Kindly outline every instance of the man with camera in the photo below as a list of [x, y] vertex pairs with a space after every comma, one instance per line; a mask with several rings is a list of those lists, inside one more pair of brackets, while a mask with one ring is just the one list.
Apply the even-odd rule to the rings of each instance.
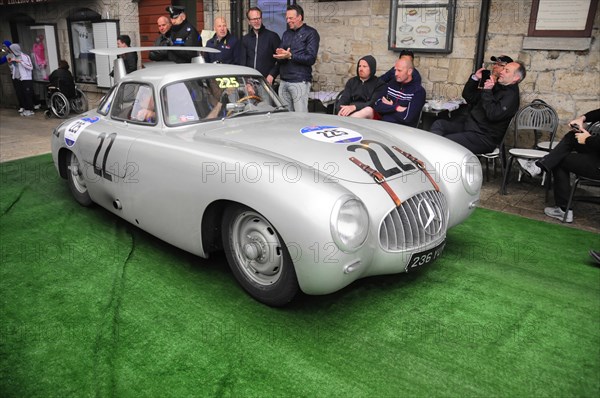
[[499, 77], [501, 72], [507, 64], [513, 62], [512, 58], [506, 55], [501, 55], [499, 56], [493, 56], [489, 59], [493, 62], [491, 73], [491, 75], [495, 76], [497, 80]]
[[483, 76], [484, 68], [478, 69], [469, 79], [465, 85], [462, 95], [470, 107], [468, 114], [459, 121], [447, 120], [437, 120], [432, 125], [430, 131], [435, 134], [443, 136], [462, 145], [475, 154], [479, 154], [491, 152], [501, 143], [512, 118], [519, 109], [519, 89], [518, 84], [526, 77], [526, 70], [524, 64], [518, 60], [506, 64], [497, 78], [491, 74], [486, 80]]

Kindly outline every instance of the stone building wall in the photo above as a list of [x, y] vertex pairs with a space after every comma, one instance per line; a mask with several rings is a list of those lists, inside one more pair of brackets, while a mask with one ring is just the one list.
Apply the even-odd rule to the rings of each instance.
[[[569, 51], [523, 50], [523, 39], [527, 36], [532, 0], [492, 0], [485, 49], [486, 62], [493, 55], [505, 54], [524, 62], [527, 68], [527, 78], [520, 84], [522, 105], [536, 98], [544, 99], [556, 109], [563, 125], [568, 121], [578, 115], [600, 107], [600, 7], [595, 16], [591, 47], [588, 51]], [[399, 54], [388, 50], [387, 43], [389, 24], [390, 0], [359, 0], [361, 1], [328, 2], [300, 1], [305, 11], [305, 22], [319, 30], [321, 43], [318, 60], [315, 66], [313, 90], [337, 91], [343, 88], [346, 80], [356, 74], [356, 64], [359, 58], [368, 54], [374, 55], [378, 62], [377, 74], [381, 75], [393, 65]], [[452, 53], [446, 54], [416, 53], [415, 64], [421, 74], [428, 98], [442, 95], [448, 98], [460, 96], [464, 83], [475, 68], [474, 62], [476, 51], [481, 0], [458, 0]]]

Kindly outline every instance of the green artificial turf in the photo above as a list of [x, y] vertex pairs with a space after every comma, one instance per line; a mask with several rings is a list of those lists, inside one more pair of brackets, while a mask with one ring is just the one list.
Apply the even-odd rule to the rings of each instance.
[[590, 262], [587, 250], [600, 245], [597, 234], [480, 209], [467, 221], [449, 232], [444, 256], [421, 272], [360, 280], [336, 294], [325, 296], [301, 296], [284, 309], [273, 309], [260, 304], [245, 294], [229, 272], [222, 255], [208, 261], [185, 253], [147, 234], [98, 207], [82, 208], [71, 199], [66, 183], [56, 175], [49, 155], [0, 164], [0, 395], [4, 397], [188, 397], [385, 397], [408, 396], [597, 397], [600, 393], [600, 269]]

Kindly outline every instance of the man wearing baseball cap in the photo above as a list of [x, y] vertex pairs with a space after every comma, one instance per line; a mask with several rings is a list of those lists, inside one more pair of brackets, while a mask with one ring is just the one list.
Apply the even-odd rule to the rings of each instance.
[[498, 78], [491, 76], [483, 82], [483, 87], [479, 88], [479, 81], [483, 79], [482, 71], [486, 68], [481, 68], [471, 75], [463, 89], [462, 96], [470, 106], [469, 111], [465, 118], [460, 120], [448, 120], [438, 119], [431, 125], [430, 132], [443, 136], [465, 147], [475, 154], [481, 154], [493, 151], [501, 142], [512, 118], [519, 108], [519, 84], [526, 76], [525, 66], [520, 60], [505, 64]]
[[[180, 6], [175, 6], [171, 5], [166, 7], [166, 10], [169, 14], [172, 26], [171, 27], [171, 39], [174, 46], [185, 46], [189, 47], [202, 46], [202, 39], [195, 27], [186, 19], [185, 8]], [[196, 51], [169, 51], [168, 55], [168, 59], [176, 63], [191, 63], [191, 59], [199, 55]]]
[[491, 75], [492, 74], [497, 80], [499, 77], [501, 72], [507, 64], [513, 62], [512, 58], [506, 55], [501, 55], [499, 56], [493, 56], [490, 58], [493, 63]]

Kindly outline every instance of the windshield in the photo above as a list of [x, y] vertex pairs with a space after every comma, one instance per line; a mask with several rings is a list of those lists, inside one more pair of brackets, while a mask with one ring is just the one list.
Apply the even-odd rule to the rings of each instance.
[[191, 123], [201, 122], [244, 114], [264, 113], [282, 109], [282, 104], [271, 88], [262, 77], [237, 75], [238, 76], [217, 76], [173, 83], [163, 88], [161, 94], [165, 121], [167, 125], [173, 126]]

